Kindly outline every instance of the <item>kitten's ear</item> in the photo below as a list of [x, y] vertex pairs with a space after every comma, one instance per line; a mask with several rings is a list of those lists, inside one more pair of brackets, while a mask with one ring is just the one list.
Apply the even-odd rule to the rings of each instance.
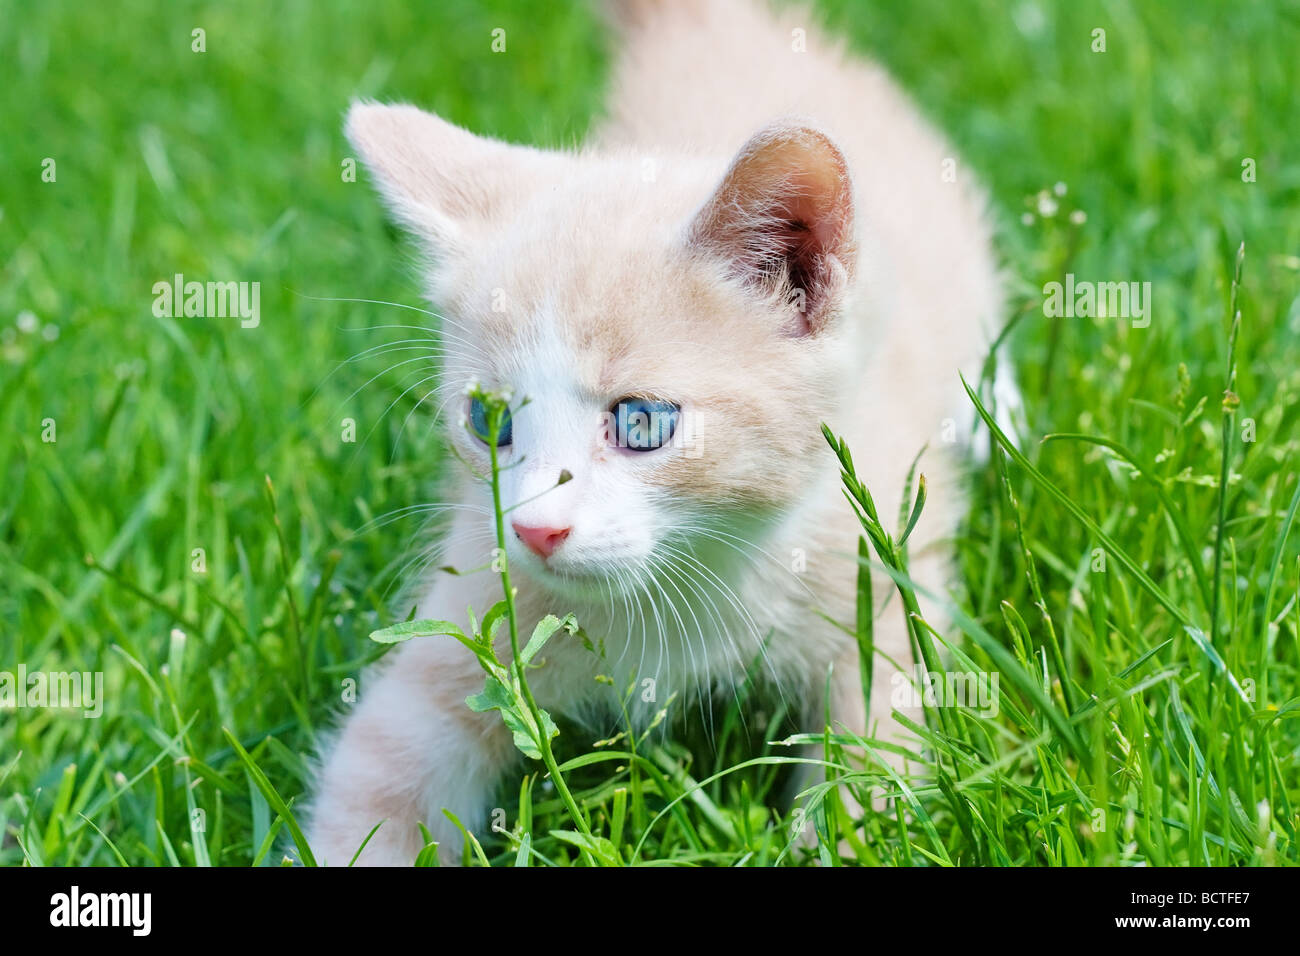
[[480, 229], [508, 219], [530, 193], [561, 177], [561, 157], [528, 147], [516, 146], [473, 134], [414, 106], [355, 102], [348, 112], [344, 133], [365, 162], [395, 217], [422, 238], [444, 251], [462, 246]]
[[774, 293], [787, 297], [796, 315], [794, 334], [816, 334], [824, 327], [838, 291], [844, 287], [855, 264], [852, 189], [847, 164], [840, 150], [823, 132], [805, 125], [779, 124], [762, 129], [743, 146], [716, 191], [691, 224], [690, 242], [709, 253], [724, 257], [736, 274], [768, 295]]

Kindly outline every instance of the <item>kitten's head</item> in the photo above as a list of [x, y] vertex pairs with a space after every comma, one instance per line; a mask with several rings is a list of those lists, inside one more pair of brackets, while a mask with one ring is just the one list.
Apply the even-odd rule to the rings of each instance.
[[456, 447], [481, 473], [488, 461], [479, 406], [465, 393], [471, 383], [512, 394], [510, 430], [499, 449], [513, 563], [552, 587], [602, 594], [607, 582], [630, 587], [646, 569], [665, 563], [688, 566], [705, 554], [752, 561], [747, 545], [798, 505], [830, 460], [818, 424], [833, 414], [853, 334], [842, 319], [855, 262], [852, 190], [844, 157], [823, 133], [800, 123], [777, 124], [756, 133], [729, 163], [678, 155], [547, 153], [478, 137], [414, 107], [359, 104], [351, 110], [346, 129], [394, 213], [431, 252], [429, 295], [444, 318], [441, 333], [446, 351], [440, 396]]

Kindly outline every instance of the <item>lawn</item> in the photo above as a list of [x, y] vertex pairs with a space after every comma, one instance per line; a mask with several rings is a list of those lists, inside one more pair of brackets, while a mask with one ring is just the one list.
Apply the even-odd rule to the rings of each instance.
[[[400, 339], [415, 313], [361, 299], [420, 306], [413, 249], [387, 221], [363, 173], [352, 177], [340, 117], [353, 96], [411, 100], [477, 132], [553, 147], [579, 142], [601, 102], [608, 41], [583, 4], [354, 2], [190, 3], [0, 0], [0, 169], [0, 613], [0, 670], [102, 672], [104, 713], [97, 720], [40, 707], [0, 711], [0, 865], [279, 865], [291, 842], [288, 821], [307, 793], [313, 744], [349, 700], [405, 568], [419, 558], [420, 516], [398, 510], [429, 501], [448, 462], [414, 377], [373, 348]], [[586, 827], [536, 772], [502, 796], [505, 833], [479, 834], [490, 863], [1183, 865], [1300, 862], [1300, 531], [1296, 531], [1300, 353], [1300, 6], [1293, 2], [832, 2], [818, 4], [829, 23], [889, 67], [989, 184], [1011, 291], [1005, 339], [1026, 399], [1015, 455], [1001, 450], [975, 472], [946, 657], [1001, 677], [998, 718], [931, 709], [911, 782], [871, 769], [838, 775], [846, 786], [898, 797], [855, 834], [826, 786], [784, 805], [788, 729], [779, 710], [742, 724], [733, 704], [711, 738], [688, 732], [602, 745], [570, 726], [553, 743]], [[1043, 286], [1068, 274], [1087, 281], [1151, 283], [1150, 322], [1046, 316]], [[155, 283], [186, 279], [261, 283], [258, 320], [190, 318], [158, 308]], [[898, 502], [877, 502], [886, 533], [898, 538]], [[805, 824], [820, 830], [820, 849], [788, 843]], [[842, 735], [820, 741], [829, 764], [844, 761]], [[496, 27], [508, 31], [505, 54], [490, 49]]]

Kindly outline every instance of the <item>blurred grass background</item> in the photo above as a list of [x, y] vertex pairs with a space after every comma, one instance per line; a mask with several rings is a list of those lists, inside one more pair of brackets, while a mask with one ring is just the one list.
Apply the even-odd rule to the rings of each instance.
[[[387, 223], [364, 175], [344, 182], [341, 115], [353, 96], [413, 101], [477, 132], [554, 147], [579, 142], [601, 102], [609, 41], [584, 4], [352, 2], [193, 2], [0, 0], [0, 464], [0, 669], [104, 670], [109, 703], [98, 721], [33, 710], [0, 713], [0, 861], [113, 862], [113, 852], [75, 813], [89, 815], [132, 862], [193, 860], [186, 793], [210, 809], [214, 862], [248, 862], [267, 831], [267, 807], [244, 786], [220, 726], [243, 739], [286, 798], [302, 795], [313, 738], [339, 700], [340, 680], [357, 675], [393, 577], [410, 555], [411, 521], [354, 534], [371, 517], [429, 499], [442, 463], [437, 439], [383, 356], [340, 363], [402, 333], [372, 327], [409, 321], [412, 312], [313, 298], [356, 297], [420, 304], [408, 246]], [[825, 20], [891, 69], [990, 186], [1020, 321], [1010, 338], [1026, 395], [1030, 434], [1093, 430], [1122, 440], [1150, 459], [1164, 451], [1168, 432], [1145, 407], [1172, 409], [1184, 364], [1186, 408], [1205, 395], [1214, 412], [1224, 383], [1228, 281], [1237, 244], [1247, 242], [1238, 392], [1259, 429], [1231, 495], [1238, 549], [1266, 548], [1295, 482], [1296, 389], [1300, 386], [1300, 76], [1300, 6], [1293, 2], [857, 2], [817, 3]], [[1147, 561], [1153, 576], [1181, 576], [1137, 487], [1077, 450], [1044, 452], [1040, 466]], [[1029, 605], [990, 472], [980, 484], [963, 550], [972, 611], [991, 626], [1003, 597]], [[1154, 283], [1152, 327], [1041, 317], [1039, 289], [1067, 266], [1081, 278]], [[179, 273], [190, 279], [261, 282], [261, 321], [155, 318], [151, 285]], [[1040, 551], [1054, 607], [1071, 603], [1073, 570], [1093, 544], [1048, 508], [1027, 508], [1029, 545]], [[1169, 474], [1200, 533], [1206, 531], [1218, 458], [1214, 425], [1193, 427]], [[1037, 195], [1064, 182], [1056, 213], [1042, 216]], [[283, 552], [263, 476], [275, 482]], [[491, 53], [491, 30], [507, 30], [507, 52]], [[357, 444], [340, 440], [346, 417], [357, 420]], [[204, 548], [207, 573], [192, 572], [194, 548]], [[205, 30], [206, 53], [191, 51], [193, 29]], [[1096, 28], [1106, 30], [1106, 53], [1091, 51]], [[44, 159], [56, 161], [56, 182], [41, 181]], [[1242, 182], [1243, 159], [1254, 160], [1257, 182]], [[44, 420], [56, 422], [57, 442], [42, 441]]]

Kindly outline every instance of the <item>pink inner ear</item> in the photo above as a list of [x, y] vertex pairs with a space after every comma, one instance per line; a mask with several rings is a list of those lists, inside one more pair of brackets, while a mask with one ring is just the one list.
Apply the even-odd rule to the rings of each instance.
[[846, 240], [846, 228], [849, 224], [851, 205], [846, 183], [842, 182], [837, 170], [822, 170], [823, 175], [808, 173], [803, 178], [822, 182], [799, 183], [799, 189], [791, 198], [791, 218], [803, 224], [809, 233], [811, 241], [824, 251], [832, 253]]

